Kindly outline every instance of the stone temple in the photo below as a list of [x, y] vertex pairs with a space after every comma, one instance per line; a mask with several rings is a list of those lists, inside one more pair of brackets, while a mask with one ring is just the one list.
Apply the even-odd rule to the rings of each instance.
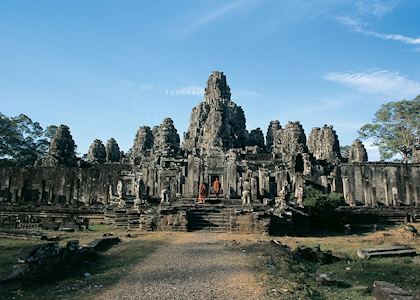
[[[70, 150], [74, 143], [68, 127], [62, 124], [51, 142], [50, 154], [34, 167], [0, 168], [0, 222], [7, 223], [8, 218], [30, 214], [33, 220], [26, 223], [42, 223], [45, 215], [59, 223], [63, 218], [82, 217], [94, 222], [108, 222], [116, 225], [153, 230], [193, 230], [197, 229], [240, 230], [251, 232], [267, 232], [276, 226], [280, 227], [306, 215], [303, 200], [308, 185], [325, 193], [343, 193], [343, 204], [337, 212], [339, 222], [346, 223], [364, 217], [365, 222], [377, 222], [372, 218], [414, 218], [419, 215], [420, 199], [420, 164], [369, 162], [364, 145], [358, 139], [353, 143], [347, 157], [342, 157], [338, 137], [332, 126], [326, 125], [312, 129], [308, 137], [299, 121], [282, 124], [276, 120], [269, 122], [265, 138], [260, 128], [247, 131], [244, 110], [232, 101], [230, 88], [223, 72], [213, 71], [209, 77], [202, 102], [193, 108], [188, 129], [182, 141], [171, 119], [166, 117], [158, 127], [141, 126], [138, 130], [129, 154], [123, 157], [115, 140], [111, 138], [104, 146], [100, 140], [94, 140], [85, 161], [78, 160]], [[200, 183], [206, 186], [206, 205], [196, 204]], [[212, 185], [217, 178], [221, 186], [220, 195], [216, 196]]]

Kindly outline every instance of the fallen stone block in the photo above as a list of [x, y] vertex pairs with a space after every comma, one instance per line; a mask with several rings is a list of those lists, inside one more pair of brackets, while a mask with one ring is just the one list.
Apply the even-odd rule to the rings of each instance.
[[357, 254], [360, 258], [365, 259], [369, 259], [373, 257], [382, 257], [403, 256], [414, 256], [416, 255], [416, 251], [412, 248], [405, 246], [397, 246], [393, 247], [381, 248], [359, 249], [357, 252]]
[[45, 259], [49, 257], [58, 255], [59, 253], [59, 246], [58, 242], [50, 242], [52, 243], [47, 243], [33, 246], [22, 249], [18, 254], [17, 259], [19, 263], [40, 263]]
[[373, 293], [372, 295], [374, 300], [414, 300], [413, 295], [409, 292], [391, 283], [383, 281], [375, 281], [374, 284], [374, 288]]
[[66, 249], [68, 249], [70, 251], [76, 251], [79, 247], [79, 241], [77, 240], [72, 240], [68, 241], [66, 245]]
[[87, 247], [97, 251], [105, 250], [121, 241], [118, 237], [105, 237], [107, 238], [102, 238], [94, 240], [89, 243], [88, 243]]
[[319, 246], [313, 247], [313, 248], [302, 246], [298, 246], [292, 253], [294, 258], [299, 260], [300, 259], [315, 263], [324, 264], [329, 264], [334, 262], [340, 260], [340, 258], [333, 255], [331, 251], [322, 251]]
[[337, 279], [333, 279], [326, 274], [321, 273], [323, 274], [318, 274], [316, 278], [316, 282], [320, 285], [329, 286], [334, 286], [342, 288], [347, 288], [351, 287], [351, 284], [342, 280]]

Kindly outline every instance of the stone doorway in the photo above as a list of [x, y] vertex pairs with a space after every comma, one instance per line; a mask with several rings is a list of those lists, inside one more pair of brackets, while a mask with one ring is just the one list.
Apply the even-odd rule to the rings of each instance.
[[298, 173], [303, 173], [304, 169], [304, 163], [302, 154], [298, 153], [295, 159], [295, 172]]
[[[213, 189], [213, 184], [216, 179], [218, 179], [220, 183], [221, 187], [222, 185], [222, 176], [221, 176], [218, 174], [210, 174], [209, 177], [209, 194], [215, 195], [215, 191]], [[220, 195], [224, 194], [223, 193], [222, 187], [219, 194]]]

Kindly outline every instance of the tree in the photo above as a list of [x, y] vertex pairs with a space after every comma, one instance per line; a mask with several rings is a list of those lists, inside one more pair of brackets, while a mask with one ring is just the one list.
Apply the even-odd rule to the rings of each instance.
[[375, 117], [372, 123], [364, 125], [359, 131], [360, 139], [372, 139], [374, 145], [378, 146], [381, 157], [381, 159], [390, 159], [398, 154], [401, 155], [403, 161], [407, 162], [411, 161], [415, 152], [419, 150], [420, 146], [420, 96], [412, 100], [404, 100], [396, 102], [391, 102], [383, 104], [381, 108], [375, 113]]
[[22, 165], [32, 165], [48, 151], [49, 143], [49, 137], [47, 132], [53, 130], [53, 126], [48, 127], [46, 132], [44, 131], [38, 122], [33, 122], [28, 116], [21, 114], [15, 117], [9, 117], [1, 113], [0, 114], [0, 158], [3, 163], [7, 162], [11, 164]]

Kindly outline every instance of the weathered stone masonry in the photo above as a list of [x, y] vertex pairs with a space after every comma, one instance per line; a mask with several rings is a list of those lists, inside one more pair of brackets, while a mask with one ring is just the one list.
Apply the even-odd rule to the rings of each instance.
[[[307, 138], [300, 122], [287, 122], [283, 128], [279, 121], [270, 121], [265, 142], [261, 129], [246, 131], [246, 121], [243, 109], [232, 101], [230, 90], [223, 72], [212, 72], [208, 80], [204, 101], [198, 104], [192, 111], [189, 128], [182, 143], [171, 119], [167, 117], [158, 127], [141, 126], [136, 134], [130, 157], [121, 162], [121, 154], [115, 140], [111, 139], [106, 146], [96, 139], [89, 150], [88, 161], [76, 166], [74, 154], [66, 151], [73, 142], [67, 126], [60, 126], [58, 137], [52, 141], [52, 151], [42, 162], [42, 166], [30, 167], [0, 168], [0, 203], [5, 207], [29, 205], [39, 206], [88, 207], [129, 209], [140, 208], [144, 211], [159, 204], [163, 200], [169, 206], [160, 217], [167, 223], [160, 228], [167, 228], [169, 223], [185, 224], [188, 208], [179, 208], [197, 197], [199, 184], [205, 183], [209, 200], [215, 197], [212, 185], [217, 177], [221, 184], [220, 196], [232, 209], [248, 201], [254, 209], [261, 212], [254, 220], [267, 221], [263, 214], [270, 214], [284, 206], [288, 195], [292, 195], [296, 204], [301, 205], [300, 199], [307, 185], [321, 187], [327, 192], [342, 192], [349, 206], [383, 206], [394, 207], [403, 206], [420, 207], [420, 164], [367, 162], [367, 153], [361, 141], [357, 140], [352, 145], [348, 159], [341, 157], [338, 137], [332, 126], [314, 127]], [[232, 227], [235, 219], [246, 219], [241, 212], [230, 210]]]

